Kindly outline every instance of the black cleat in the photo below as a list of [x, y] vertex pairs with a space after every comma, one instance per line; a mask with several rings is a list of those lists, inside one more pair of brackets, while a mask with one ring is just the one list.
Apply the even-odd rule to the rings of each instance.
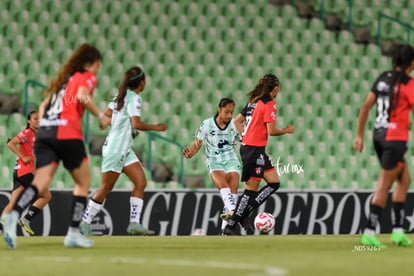
[[222, 235], [225, 236], [239, 236], [241, 235], [240, 232], [237, 231], [234, 227], [226, 226], [222, 231]]
[[252, 223], [250, 221], [248, 216], [244, 217], [240, 222], [240, 223], [245, 230], [247, 235], [254, 235], [255, 229], [253, 227]]

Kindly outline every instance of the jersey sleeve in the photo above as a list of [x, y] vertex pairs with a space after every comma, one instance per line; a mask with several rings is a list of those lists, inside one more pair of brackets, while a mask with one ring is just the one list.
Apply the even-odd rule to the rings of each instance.
[[247, 116], [248, 104], [248, 102], [242, 110], [241, 110], [240, 114], [242, 114], [245, 118]]
[[94, 74], [90, 72], [86, 72], [88, 73], [84, 73], [80, 79], [79, 84], [79, 86], [83, 86], [87, 87], [91, 94], [92, 94], [97, 84], [97, 80]]
[[408, 84], [407, 86], [406, 95], [408, 102], [410, 105], [414, 105], [414, 79], [411, 79]]
[[276, 102], [272, 100], [272, 101], [267, 102], [264, 106], [264, 123], [271, 123], [276, 121]]
[[207, 136], [208, 132], [208, 125], [209, 125], [207, 120], [204, 120], [201, 124], [197, 132], [196, 138], [200, 140], [205, 140]]
[[19, 140], [21, 144], [23, 144], [27, 142], [28, 142], [29, 138], [26, 134], [26, 131], [24, 130], [22, 131], [18, 134], [16, 136]]
[[135, 117], [133, 116], [141, 117], [142, 104], [142, 100], [140, 96], [139, 95], [135, 95], [132, 99], [131, 101], [128, 101], [127, 106], [127, 110], [129, 117]]
[[116, 97], [114, 97], [112, 101], [108, 103], [108, 106], [107, 107], [111, 110], [113, 111], [116, 107]]
[[377, 95], [382, 92], [390, 90], [389, 89], [388, 80], [390, 72], [383, 72], [374, 82], [371, 88], [371, 91], [375, 93], [375, 95]]

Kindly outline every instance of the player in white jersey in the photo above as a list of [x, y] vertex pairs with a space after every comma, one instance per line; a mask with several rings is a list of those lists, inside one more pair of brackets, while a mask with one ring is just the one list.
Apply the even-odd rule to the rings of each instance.
[[234, 110], [235, 104], [233, 100], [228, 98], [224, 98], [219, 101], [218, 110], [215, 116], [207, 119], [203, 121], [198, 130], [196, 138], [192, 145], [183, 149], [183, 155], [187, 158], [192, 158], [199, 150], [204, 142], [205, 146], [206, 164], [209, 170], [211, 179], [220, 192], [224, 205], [223, 214], [219, 215], [223, 220], [222, 225], [222, 229], [227, 225], [226, 221], [231, 215], [235, 209], [237, 198], [237, 190], [239, 182], [240, 162], [236, 154], [235, 149], [236, 142], [240, 140], [240, 135], [236, 127], [232, 118]]
[[102, 153], [103, 158], [102, 165], [102, 178], [100, 186], [89, 202], [85, 212], [82, 217], [81, 230], [83, 234], [92, 234], [91, 227], [92, 220], [102, 208], [105, 199], [112, 190], [118, 178], [122, 172], [126, 174], [133, 183], [134, 187], [131, 193], [130, 202], [130, 222], [127, 228], [128, 234], [135, 235], [152, 235], [154, 232], [145, 228], [140, 222], [143, 205], [144, 190], [147, 183], [143, 168], [140, 161], [132, 149], [133, 140], [137, 130], [142, 130], [165, 131], [168, 125], [162, 123], [154, 125], [144, 123], [141, 119], [142, 101], [140, 94], [145, 86], [145, 75], [141, 68], [137, 67], [133, 67], [124, 73], [123, 80], [118, 93], [113, 102], [109, 103], [104, 115], [111, 117], [111, 126], [110, 131], [103, 146]]

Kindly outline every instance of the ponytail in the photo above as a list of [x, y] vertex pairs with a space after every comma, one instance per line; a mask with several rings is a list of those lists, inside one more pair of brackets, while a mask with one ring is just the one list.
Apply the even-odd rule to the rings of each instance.
[[121, 85], [120, 85], [118, 94], [115, 100], [117, 105], [116, 106], [116, 110], [119, 111], [123, 108], [124, 104], [124, 100], [127, 92], [127, 88], [133, 90], [137, 88], [142, 80], [145, 80], [145, 75], [143, 71], [140, 67], [136, 66], [131, 68], [124, 73], [123, 79]]
[[247, 94], [250, 103], [254, 103], [255, 102], [264, 96], [269, 94], [276, 86], [279, 86], [279, 80], [276, 75], [270, 74], [268, 74], [261, 78], [254, 89], [248, 93]]

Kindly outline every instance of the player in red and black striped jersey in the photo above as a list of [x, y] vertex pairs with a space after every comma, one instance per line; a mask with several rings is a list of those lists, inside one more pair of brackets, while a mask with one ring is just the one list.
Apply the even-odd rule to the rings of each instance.
[[409, 246], [413, 243], [406, 236], [403, 227], [405, 216], [405, 209], [406, 196], [410, 181], [410, 177], [405, 157], [409, 135], [410, 119], [410, 112], [414, 112], [414, 80], [409, 74], [414, 68], [414, 48], [408, 45], [400, 45], [396, 50], [393, 57], [394, 70], [383, 72], [374, 83], [360, 111], [358, 121], [358, 132], [353, 146], [360, 153], [363, 149], [364, 130], [369, 111], [376, 103], [376, 113], [375, 128], [373, 132], [373, 143], [381, 166], [381, 170], [377, 188], [371, 202], [368, 221], [361, 237], [361, 244], [383, 248], [387, 247], [375, 237], [375, 232], [388, 196], [388, 192], [394, 181], [398, 181], [392, 196], [392, 219], [393, 231], [391, 235], [391, 241], [401, 246]]
[[[236, 229], [236, 225], [240, 222], [248, 234], [253, 234], [254, 230], [248, 219], [249, 213], [265, 202], [280, 186], [278, 175], [269, 158], [265, 152], [265, 148], [267, 144], [268, 136], [278, 136], [294, 132], [294, 125], [289, 125], [282, 129], [276, 128], [276, 102], [274, 101], [279, 91], [279, 80], [275, 75], [267, 74], [261, 79], [253, 90], [248, 93], [249, 101], [241, 112], [235, 119], [235, 124], [239, 131], [243, 136], [240, 151], [243, 165], [242, 176], [242, 181], [246, 182], [245, 189], [237, 204], [236, 209], [223, 231], [224, 235], [239, 235]], [[258, 191], [259, 185], [262, 178], [266, 181], [267, 185]]]
[[[39, 117], [37, 111], [31, 111], [28, 115], [27, 127], [14, 137], [10, 139], [7, 144], [8, 148], [17, 156], [16, 164], [14, 169], [13, 178], [13, 190], [11, 194], [10, 200], [3, 210], [4, 214], [10, 212], [17, 199], [19, 194], [27, 187], [30, 186], [34, 176], [34, 162], [35, 164], [33, 149], [36, 134], [39, 124]], [[47, 192], [44, 197], [38, 198], [29, 209], [25, 217], [19, 219], [19, 224], [29, 235], [34, 235], [34, 231], [31, 229], [30, 224], [31, 219], [36, 216], [51, 199], [51, 193]]]
[[38, 197], [43, 195], [48, 191], [59, 162], [62, 161], [64, 167], [70, 172], [75, 184], [71, 214], [72, 221], [64, 241], [66, 247], [93, 247], [93, 241], [85, 238], [79, 231], [79, 226], [86, 204], [90, 183], [89, 165], [82, 134], [81, 119], [85, 109], [89, 110], [91, 114], [98, 117], [102, 128], [110, 123], [110, 119], [99, 111], [92, 99], [92, 94], [96, 84], [96, 75], [101, 68], [102, 56], [99, 50], [90, 44], [82, 44], [71, 56], [45, 90], [46, 98], [39, 107], [40, 126], [38, 131], [34, 148], [36, 159], [36, 168], [33, 183], [21, 193], [11, 212], [7, 214], [4, 226], [4, 238], [10, 249], [16, 248], [16, 228], [17, 218], [29, 203]]

